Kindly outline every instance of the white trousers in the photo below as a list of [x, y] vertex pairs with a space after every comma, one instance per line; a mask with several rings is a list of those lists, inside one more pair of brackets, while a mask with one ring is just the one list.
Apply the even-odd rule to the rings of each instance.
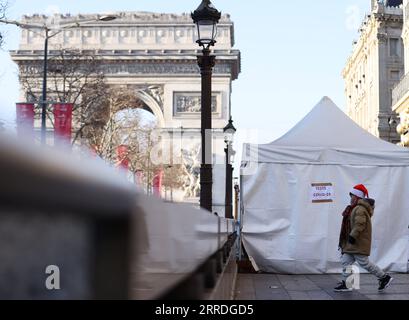
[[356, 262], [364, 269], [375, 276], [379, 279], [383, 278], [386, 274], [384, 271], [374, 264], [369, 261], [369, 257], [367, 256], [355, 254], [348, 254], [346, 253], [342, 255], [342, 260], [341, 258], [343, 270], [342, 275], [344, 281], [346, 281], [349, 276], [351, 275], [350, 271], [350, 267]]

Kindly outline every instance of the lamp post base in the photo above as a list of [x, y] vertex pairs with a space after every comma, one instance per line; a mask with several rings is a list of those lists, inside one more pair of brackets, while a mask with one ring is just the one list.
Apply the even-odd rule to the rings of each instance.
[[212, 198], [212, 165], [210, 164], [203, 164], [201, 165], [200, 174], [200, 183], [201, 187], [200, 192], [200, 204], [201, 208], [205, 209], [211, 212], [212, 212], [213, 207]]

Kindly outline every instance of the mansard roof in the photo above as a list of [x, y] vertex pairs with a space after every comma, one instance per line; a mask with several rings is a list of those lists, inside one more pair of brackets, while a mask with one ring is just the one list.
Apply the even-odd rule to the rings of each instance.
[[402, 5], [403, 1], [401, 0], [384, 0], [385, 7], [386, 6], [393, 7], [397, 7], [401, 5]]

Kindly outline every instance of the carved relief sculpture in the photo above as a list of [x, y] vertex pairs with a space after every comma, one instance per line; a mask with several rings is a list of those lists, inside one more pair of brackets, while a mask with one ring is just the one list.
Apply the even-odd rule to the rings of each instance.
[[[175, 93], [174, 98], [175, 111], [175, 115], [186, 113], [201, 113], [201, 97], [200, 93]], [[212, 112], [214, 113], [218, 112], [218, 94], [214, 94], [212, 97]]]

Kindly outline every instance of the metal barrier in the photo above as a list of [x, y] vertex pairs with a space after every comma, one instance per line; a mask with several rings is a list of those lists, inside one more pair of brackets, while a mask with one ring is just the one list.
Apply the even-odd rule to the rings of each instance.
[[121, 178], [118, 173], [101, 162], [89, 159], [79, 160], [77, 156], [56, 150], [41, 148], [6, 137], [0, 138], [0, 299], [227, 299], [232, 297], [237, 269], [234, 251], [237, 242], [234, 221], [216, 217], [208, 212], [180, 204], [171, 204], [137, 193], [135, 187]]

